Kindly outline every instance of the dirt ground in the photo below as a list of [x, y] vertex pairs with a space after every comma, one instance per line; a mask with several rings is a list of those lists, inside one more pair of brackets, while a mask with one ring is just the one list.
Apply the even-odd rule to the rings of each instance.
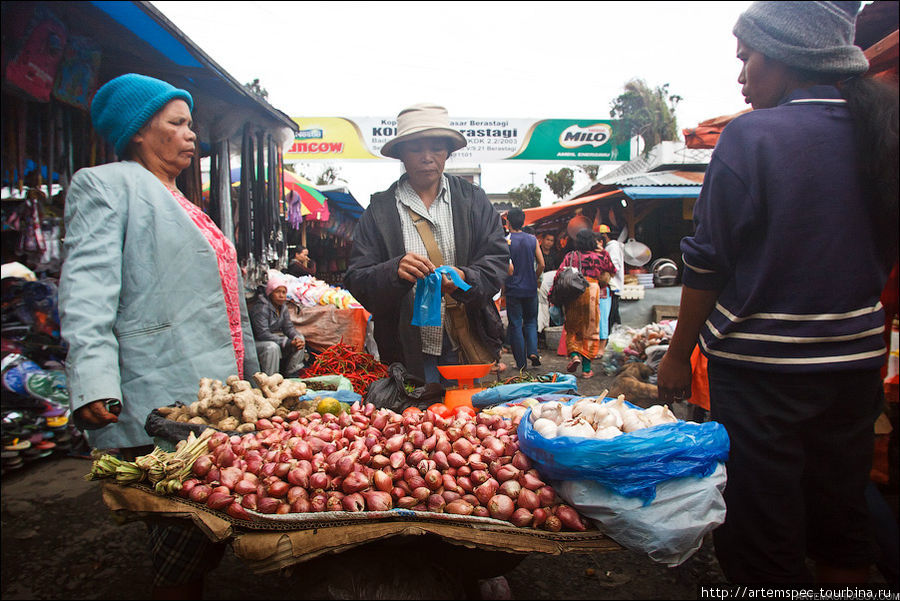
[[[87, 459], [63, 457], [46, 459], [2, 476], [2, 599], [150, 599], [151, 569], [145, 526], [140, 521], [118, 525], [100, 499], [100, 484], [81, 479], [91, 466]], [[505, 574], [514, 599], [696, 599], [698, 583], [724, 583], [708, 537], [702, 548], [689, 560], [677, 568], [666, 568], [639, 554], [624, 550], [591, 555], [530, 555]], [[298, 565], [290, 576], [256, 576], [228, 549], [220, 565], [208, 577], [205, 595], [208, 599], [326, 599], [349, 598], [347, 579], [335, 577], [335, 566], [364, 573], [365, 561], [346, 554], [327, 557], [313, 564]], [[445, 585], [434, 579], [424, 582], [421, 596], [406, 598], [454, 598], [452, 583]], [[597, 394], [609, 385], [610, 378], [596, 376], [590, 380], [579, 380], [580, 394]], [[562, 371], [566, 360], [545, 354], [542, 371]], [[371, 592], [354, 598], [398, 598]], [[414, 553], [398, 559], [415, 565]], [[513, 359], [505, 354], [504, 359], [510, 365]]]

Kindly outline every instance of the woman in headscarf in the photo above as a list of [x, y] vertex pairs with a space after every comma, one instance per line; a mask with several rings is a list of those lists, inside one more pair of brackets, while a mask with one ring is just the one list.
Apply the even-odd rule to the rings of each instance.
[[[60, 288], [61, 333], [69, 348], [66, 364], [71, 406], [77, 424], [88, 431], [88, 440], [94, 448], [119, 448], [128, 459], [153, 449], [153, 440], [144, 430], [145, 419], [154, 408], [196, 397], [200, 377], [224, 380], [233, 373], [245, 378], [259, 370], [234, 246], [202, 211], [186, 199], [176, 185], [176, 177], [192, 163], [197, 151], [191, 113], [194, 104], [190, 94], [161, 80], [137, 74], [125, 74], [100, 87], [90, 106], [94, 130], [110, 142], [122, 161], [77, 171], [65, 200], [66, 259], [62, 269]], [[157, 594], [196, 595], [205, 572], [221, 556], [221, 549], [210, 548], [205, 536], [188, 522], [187, 528], [150, 526]], [[166, 559], [182, 544], [197, 552], [175, 563]]]
[[270, 276], [266, 286], [265, 295], [258, 298], [249, 313], [261, 370], [267, 374], [280, 373], [286, 377], [294, 376], [304, 365], [306, 355], [305, 348], [305, 337], [295, 329], [286, 305], [287, 285], [283, 277], [274, 277]]
[[567, 354], [570, 358], [566, 371], [574, 372], [581, 368], [583, 378], [591, 378], [593, 374], [591, 361], [597, 357], [601, 349], [600, 338], [600, 297], [601, 291], [599, 283], [604, 273], [614, 273], [615, 269], [606, 252], [597, 252], [595, 235], [586, 227], [577, 232], [574, 239], [574, 249], [566, 254], [559, 268], [573, 267], [579, 270], [589, 282], [588, 288], [575, 300], [565, 306], [565, 327]]

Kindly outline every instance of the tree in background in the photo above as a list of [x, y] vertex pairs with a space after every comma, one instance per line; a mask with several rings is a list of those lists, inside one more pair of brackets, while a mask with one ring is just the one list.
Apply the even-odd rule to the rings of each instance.
[[255, 78], [252, 82], [244, 84], [245, 87], [253, 93], [267, 100], [268, 98], [268, 91], [260, 85], [260, 78]]
[[574, 185], [574, 173], [572, 169], [565, 167], [556, 172], [548, 172], [545, 177], [545, 182], [554, 194], [561, 199], [564, 199], [571, 191]]
[[341, 177], [340, 168], [332, 165], [326, 165], [318, 175], [314, 176], [309, 175], [312, 165], [305, 163], [296, 163], [291, 166], [291, 170], [296, 174], [306, 179], [316, 186], [325, 186], [334, 184], [336, 182], [347, 182]]
[[636, 135], [643, 138], [645, 153], [661, 142], [679, 140], [679, 135], [675, 110], [682, 97], [669, 93], [669, 83], [651, 89], [643, 79], [633, 79], [625, 84], [623, 93], [613, 100], [610, 110], [611, 117], [622, 120], [622, 127], [617, 130], [612, 143], [621, 144]]
[[596, 182], [599, 171], [599, 166], [595, 164], [578, 165], [577, 168], [585, 174], [589, 178], [590, 182]]
[[533, 184], [523, 184], [509, 191], [508, 195], [511, 203], [520, 208], [524, 209], [536, 207], [540, 207], [541, 192], [540, 188]]

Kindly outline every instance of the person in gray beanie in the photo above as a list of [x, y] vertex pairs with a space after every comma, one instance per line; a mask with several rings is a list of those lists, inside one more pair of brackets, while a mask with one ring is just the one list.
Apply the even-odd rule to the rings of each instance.
[[[676, 331], [657, 372], [660, 403], [690, 397], [692, 352], [697, 343], [708, 360], [711, 418], [725, 425], [731, 441], [725, 499], [729, 516], [713, 535], [718, 560], [729, 581], [743, 583], [866, 582], [872, 560], [865, 492], [872, 459], [874, 421], [884, 405], [880, 371], [886, 357], [883, 335], [885, 316], [879, 297], [897, 256], [898, 106], [896, 90], [862, 76], [869, 66], [861, 49], [852, 45], [859, 2], [755, 2], [735, 24], [742, 93], [754, 110], [731, 121], [717, 141], [694, 212], [695, 233], [682, 241], [684, 268], [682, 297]], [[815, 561], [815, 576], [807, 570], [807, 556]]]

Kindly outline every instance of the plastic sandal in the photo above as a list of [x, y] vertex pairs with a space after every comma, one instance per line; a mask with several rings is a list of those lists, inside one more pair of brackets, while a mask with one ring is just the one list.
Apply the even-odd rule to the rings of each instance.
[[580, 367], [581, 363], [581, 358], [576, 355], [571, 359], [566, 368], [569, 373], [573, 373]]
[[538, 355], [534, 354], [529, 356], [529, 360], [531, 361], [532, 367], [537, 367], [541, 365], [540, 357]]
[[590, 372], [583, 372], [582, 377], [584, 379], [589, 379], [593, 377], [593, 371], [588, 371]]

